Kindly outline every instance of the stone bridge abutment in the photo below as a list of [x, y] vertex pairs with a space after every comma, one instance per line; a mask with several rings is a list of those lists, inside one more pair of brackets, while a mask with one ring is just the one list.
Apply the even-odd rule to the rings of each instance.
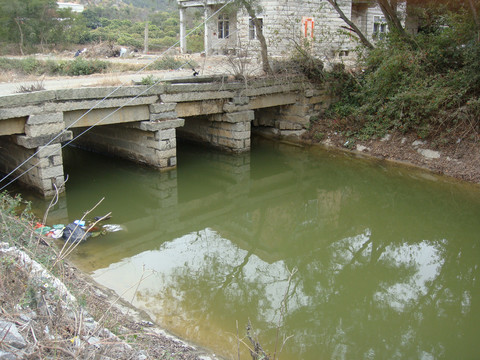
[[317, 89], [302, 78], [276, 79], [265, 79], [247, 82], [228, 82], [222, 77], [212, 78], [195, 78], [196, 83], [191, 83], [192, 79], [179, 79], [153, 86], [129, 86], [118, 88], [82, 88], [9, 95], [0, 98], [0, 171], [28, 186], [47, 197], [53, 195], [57, 188], [61, 189], [65, 179], [63, 168], [62, 145], [73, 140], [76, 145], [92, 150], [111, 154], [163, 170], [174, 169], [177, 165], [177, 134], [188, 139], [207, 143], [215, 147], [235, 153], [249, 151], [252, 126], [268, 128], [277, 135], [287, 135], [304, 131], [312, 114], [317, 113], [329, 103], [324, 89]]

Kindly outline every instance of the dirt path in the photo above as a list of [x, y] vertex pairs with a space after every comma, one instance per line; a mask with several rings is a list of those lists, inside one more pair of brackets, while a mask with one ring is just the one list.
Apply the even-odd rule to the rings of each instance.
[[[232, 66], [227, 57], [223, 56], [210, 56], [206, 58], [198, 54], [179, 56], [177, 60], [185, 60], [183, 67], [177, 70], [160, 70], [152, 71], [147, 68], [145, 70], [122, 72], [111, 72], [103, 74], [96, 74], [85, 76], [64, 77], [38, 76], [20, 76], [17, 74], [3, 74], [0, 78], [0, 96], [10, 95], [18, 93], [20, 86], [26, 86], [41, 82], [45, 90], [53, 90], [77, 87], [110, 86], [117, 86], [121, 85], [126, 86], [131, 85], [135, 82], [139, 82], [144, 78], [151, 75], [157, 79], [164, 80], [193, 76], [193, 70], [189, 64], [193, 64], [195, 70], [199, 72], [199, 75], [206, 75], [225, 74], [230, 75], [234, 73]], [[158, 59], [160, 55], [142, 55], [144, 56], [125, 58], [107, 58], [103, 60], [119, 64], [133, 64], [140, 67], [144, 67]], [[36, 55], [35, 58], [41, 60], [73, 60], [69, 57], [45, 55]], [[249, 73], [255, 73], [259, 65], [252, 60], [250, 64], [250, 68]], [[9, 57], [21, 59], [21, 57]]]

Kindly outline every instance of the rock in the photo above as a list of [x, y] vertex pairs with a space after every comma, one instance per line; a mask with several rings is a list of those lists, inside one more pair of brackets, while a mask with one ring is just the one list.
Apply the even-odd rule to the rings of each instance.
[[141, 351], [139, 351], [138, 355], [137, 360], [144, 360], [148, 359], [148, 357], [142, 349]]
[[401, 140], [401, 144], [404, 145], [406, 142], [407, 140], [404, 136]]
[[428, 159], [437, 159], [441, 157], [441, 156], [440, 152], [432, 150], [426, 149], [418, 149], [417, 151], [423, 156]]
[[417, 140], [413, 142], [412, 145], [414, 147], [418, 147], [422, 145], [425, 145], [426, 143], [426, 142], [421, 140]]
[[383, 142], [390, 141], [392, 137], [392, 135], [391, 134], [387, 134], [379, 141]]
[[363, 145], [357, 144], [356, 146], [356, 150], [360, 152], [367, 152], [371, 150], [367, 147]]
[[0, 351], [0, 360], [17, 360], [17, 357], [13, 354], [9, 352], [5, 352], [1, 350]]
[[0, 339], [5, 343], [9, 345], [18, 349], [22, 349], [27, 345], [24, 339], [19, 332], [15, 324], [10, 322], [4, 321], [0, 321]]
[[92, 336], [88, 338], [87, 341], [88, 344], [93, 346], [98, 349], [101, 347], [101, 340], [97, 337]]

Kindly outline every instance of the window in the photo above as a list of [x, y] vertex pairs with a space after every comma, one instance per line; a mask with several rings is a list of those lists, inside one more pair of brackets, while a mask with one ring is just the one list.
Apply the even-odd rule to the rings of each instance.
[[[253, 19], [250, 19], [249, 22], [249, 40], [258, 39], [258, 34], [257, 34], [255, 25]], [[263, 32], [263, 20], [262, 18], [258, 18], [256, 19], [260, 22], [260, 26]]]
[[382, 39], [384, 38], [387, 31], [387, 23], [384, 17], [378, 16], [374, 16], [374, 20], [373, 33], [372, 35], [373, 39]]
[[221, 39], [228, 38], [229, 36], [229, 18], [227, 15], [223, 14], [219, 16], [218, 21], [218, 38]]

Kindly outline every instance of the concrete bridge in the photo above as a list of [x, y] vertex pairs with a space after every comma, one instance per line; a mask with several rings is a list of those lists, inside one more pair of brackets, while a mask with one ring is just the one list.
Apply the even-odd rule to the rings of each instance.
[[18, 167], [11, 177], [24, 174], [17, 180], [27, 186], [33, 188], [46, 197], [53, 195], [56, 187], [63, 189], [64, 180], [62, 144], [73, 140], [81, 147], [122, 157], [163, 170], [172, 169], [177, 166], [176, 147], [177, 135], [233, 152], [249, 151], [252, 126], [265, 127], [280, 135], [297, 134], [306, 128], [312, 114], [327, 105], [328, 99], [324, 89], [317, 89], [302, 77], [288, 77], [259, 79], [246, 82], [228, 81], [225, 76], [204, 78], [200, 77], [172, 80], [152, 86], [97, 87], [42, 91], [0, 97], [0, 171], [7, 173]]

